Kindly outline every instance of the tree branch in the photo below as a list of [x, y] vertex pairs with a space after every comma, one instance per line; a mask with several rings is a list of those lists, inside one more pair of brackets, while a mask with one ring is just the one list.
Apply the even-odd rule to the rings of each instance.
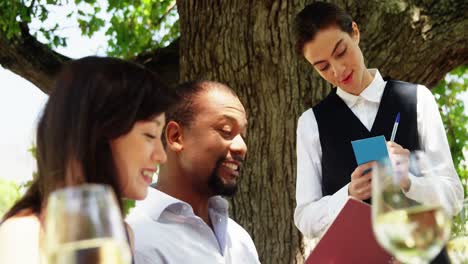
[[0, 31], [0, 64], [6, 69], [10, 70], [28, 80], [38, 87], [41, 90], [47, 94], [50, 90], [53, 79], [63, 63], [69, 60], [69, 58], [53, 51], [48, 46], [41, 43], [29, 34], [29, 29], [26, 23], [21, 23], [21, 34], [10, 39], [8, 39], [4, 33]]
[[179, 81], [179, 74], [180, 70], [179, 65], [179, 38], [178, 38], [165, 48], [160, 49], [156, 49], [152, 51], [140, 54], [131, 60], [144, 65], [158, 74], [168, 85], [173, 86], [177, 85]]
[[[379, 1], [359, 2], [352, 11], [353, 17], [361, 27], [361, 47], [367, 62], [367, 66], [371, 68], [377, 67], [383, 75], [396, 79], [423, 84], [430, 88], [434, 87], [447, 73], [460, 65], [468, 64], [468, 49], [466, 45], [468, 41], [468, 34], [464, 33], [468, 25], [468, 13], [464, 11], [468, 8], [466, 1], [454, 0], [428, 1], [411, 0], [398, 2], [402, 5], [395, 5], [394, 1], [389, 1], [385, 3]], [[371, 13], [365, 10], [373, 10]]]
[[[17, 74], [31, 82], [45, 93], [49, 93], [53, 83], [54, 76], [60, 69], [63, 63], [71, 59], [54, 51], [46, 45], [39, 42], [33, 36], [29, 34], [29, 27], [25, 24], [21, 24], [22, 31], [20, 35], [11, 39], [7, 39], [6, 35], [0, 31], [0, 65], [5, 68]], [[163, 80], [170, 85], [174, 85], [178, 83], [179, 77], [179, 57], [178, 52], [179, 42], [177, 39], [167, 47], [139, 55], [133, 59], [133, 61], [145, 65], [160, 75]]]
[[170, 12], [172, 10], [176, 7], [176, 1], [174, 1], [171, 5], [170, 4], [166, 10], [157, 21], [154, 24], [153, 23], [154, 27], [158, 27], [162, 22], [165, 18]]

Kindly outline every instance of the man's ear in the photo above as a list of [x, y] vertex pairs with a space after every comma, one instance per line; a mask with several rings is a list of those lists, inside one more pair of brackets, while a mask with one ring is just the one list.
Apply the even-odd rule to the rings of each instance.
[[183, 133], [182, 128], [177, 122], [173, 121], [169, 121], [166, 126], [165, 133], [166, 143], [168, 148], [175, 152], [180, 152], [183, 148]]

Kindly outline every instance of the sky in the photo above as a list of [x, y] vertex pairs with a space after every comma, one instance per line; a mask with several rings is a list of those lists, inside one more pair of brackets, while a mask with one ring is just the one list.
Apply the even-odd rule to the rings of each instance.
[[[32, 156], [28, 151], [34, 141], [36, 125], [43, 107], [47, 99], [47, 95], [42, 92], [30, 82], [0, 66], [0, 121], [2, 124], [0, 131], [0, 178], [14, 181], [18, 183], [23, 183], [32, 178], [32, 174], [36, 169], [35, 161]], [[58, 48], [57, 51], [72, 58], [78, 58], [90, 55], [97, 55], [104, 56], [106, 47], [107, 40], [103, 31], [97, 33], [91, 38], [82, 37], [75, 19], [67, 19], [65, 16], [74, 6], [63, 7], [59, 10], [52, 8], [50, 22], [54, 22], [59, 21], [61, 28], [61, 35], [68, 37], [68, 46], [64, 48]], [[30, 27], [31, 29], [39, 28], [38, 23], [33, 21]], [[468, 94], [464, 94], [463, 97], [466, 106], [468, 102]], [[468, 106], [465, 111], [468, 115]]]

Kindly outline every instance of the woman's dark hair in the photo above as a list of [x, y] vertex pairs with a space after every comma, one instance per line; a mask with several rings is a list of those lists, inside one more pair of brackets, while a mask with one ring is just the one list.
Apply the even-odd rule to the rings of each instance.
[[302, 56], [304, 45], [308, 42], [314, 39], [318, 31], [332, 26], [336, 26], [343, 31], [350, 34], [353, 32], [352, 25], [353, 20], [352, 20], [351, 16], [342, 9], [334, 4], [322, 2], [315, 2], [309, 5], [308, 5], [301, 11], [297, 14], [294, 20], [294, 31], [296, 39], [296, 51]]
[[114, 58], [87, 57], [67, 63], [59, 74], [38, 124], [37, 133], [37, 160], [38, 174], [26, 194], [5, 214], [3, 221], [25, 209], [32, 209], [32, 213], [39, 214], [44, 203], [50, 193], [60, 187], [88, 183], [109, 184], [115, 192], [122, 208], [121, 199], [122, 195], [110, 146], [109, 141], [127, 133], [131, 130], [136, 121], [151, 119], [157, 115], [163, 113], [175, 102], [175, 98], [171, 91], [159, 80], [155, 74], [139, 65]]

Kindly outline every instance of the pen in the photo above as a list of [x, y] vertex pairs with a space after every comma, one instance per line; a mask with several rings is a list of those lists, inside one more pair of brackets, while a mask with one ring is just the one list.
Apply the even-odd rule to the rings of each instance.
[[393, 128], [391, 135], [390, 141], [394, 142], [394, 141], [396, 134], [399, 123], [400, 117], [400, 112], [398, 112]]

